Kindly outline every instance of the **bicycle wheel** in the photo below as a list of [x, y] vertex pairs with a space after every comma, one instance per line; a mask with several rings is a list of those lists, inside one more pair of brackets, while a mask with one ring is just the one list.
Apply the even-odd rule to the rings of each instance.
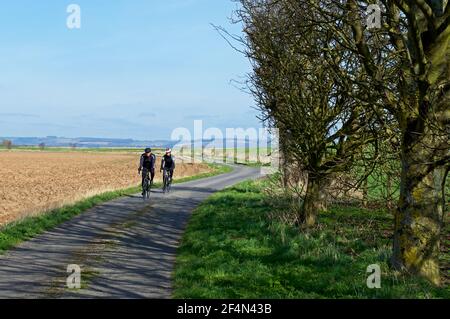
[[147, 176], [144, 181], [143, 190], [143, 196], [144, 200], [147, 199], [149, 199], [150, 195], [150, 181], [148, 177], [149, 176]]
[[150, 197], [151, 189], [152, 184], [151, 186], [151, 182], [148, 178], [147, 181], [147, 186], [146, 191], [147, 199], [151, 198]]
[[171, 190], [172, 179], [171, 179], [169, 174], [168, 173], [167, 180], [167, 192], [170, 192]]
[[145, 179], [143, 184], [142, 187], [142, 192], [143, 198], [145, 201], [147, 194], [147, 180]]
[[164, 170], [163, 175], [163, 192], [165, 193], [167, 192], [168, 180], [167, 172], [168, 171]]

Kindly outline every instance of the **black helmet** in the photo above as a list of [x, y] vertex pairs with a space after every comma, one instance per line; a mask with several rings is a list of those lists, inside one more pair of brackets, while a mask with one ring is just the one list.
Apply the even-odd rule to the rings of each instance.
[[145, 153], [150, 153], [152, 151], [151, 148], [146, 148], [145, 151]]

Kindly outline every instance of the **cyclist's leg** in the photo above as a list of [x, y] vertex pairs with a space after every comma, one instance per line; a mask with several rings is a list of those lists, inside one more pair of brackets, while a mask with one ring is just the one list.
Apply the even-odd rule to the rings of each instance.
[[168, 186], [169, 182], [169, 172], [167, 168], [164, 168], [164, 188], [166, 188]]
[[150, 180], [152, 186], [153, 182], [155, 175], [155, 170], [154, 168], [150, 170]]
[[170, 169], [170, 174], [169, 172], [170, 180], [171, 182], [173, 178], [174, 169]]
[[147, 169], [145, 167], [142, 171], [142, 184], [141, 182], [142, 190], [142, 194], [144, 194], [145, 180], [148, 173]]

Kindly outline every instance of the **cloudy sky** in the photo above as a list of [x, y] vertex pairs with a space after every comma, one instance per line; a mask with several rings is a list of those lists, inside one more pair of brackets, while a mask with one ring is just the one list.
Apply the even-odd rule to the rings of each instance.
[[[225, 26], [231, 33], [240, 33], [239, 26], [231, 24], [229, 20], [236, 5], [232, 0], [39, 0], [2, 1], [0, 15], [0, 136], [43, 136], [52, 135], [70, 137], [83, 136], [145, 139], [167, 139], [176, 127], [192, 127], [194, 119], [204, 119], [204, 127], [259, 127], [251, 96], [240, 91], [230, 80], [241, 81], [250, 68], [248, 61], [225, 42], [210, 24]], [[67, 8], [73, 2], [81, 7], [81, 29], [68, 29], [66, 23], [68, 15]]]

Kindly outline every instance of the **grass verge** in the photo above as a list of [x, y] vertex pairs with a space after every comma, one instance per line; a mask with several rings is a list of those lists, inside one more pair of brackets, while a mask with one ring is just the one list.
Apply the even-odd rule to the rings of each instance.
[[[140, 186], [131, 188], [103, 193], [86, 199], [71, 205], [69, 205], [32, 217], [28, 217], [0, 228], [0, 255], [21, 243], [57, 226], [62, 223], [69, 220], [87, 210], [95, 206], [108, 201], [121, 197], [138, 193], [141, 191]], [[208, 164], [213, 170], [210, 172], [179, 179], [174, 179], [174, 183], [181, 183], [198, 179], [210, 177], [232, 171], [232, 167], [214, 164]], [[154, 187], [161, 187], [161, 183], [155, 183]]]
[[[196, 209], [189, 223], [178, 252], [174, 277], [174, 290], [173, 297], [178, 298], [450, 298], [449, 287], [437, 288], [422, 279], [406, 277], [390, 270], [388, 264], [391, 247], [392, 216], [382, 211], [372, 211], [348, 207], [334, 207], [321, 215], [318, 227], [306, 233], [268, 217], [283, 208], [269, 199], [263, 190], [268, 182], [261, 180], [252, 182], [246, 182], [213, 195]], [[381, 289], [371, 289], [367, 288], [367, 266], [377, 263], [381, 268]]]

